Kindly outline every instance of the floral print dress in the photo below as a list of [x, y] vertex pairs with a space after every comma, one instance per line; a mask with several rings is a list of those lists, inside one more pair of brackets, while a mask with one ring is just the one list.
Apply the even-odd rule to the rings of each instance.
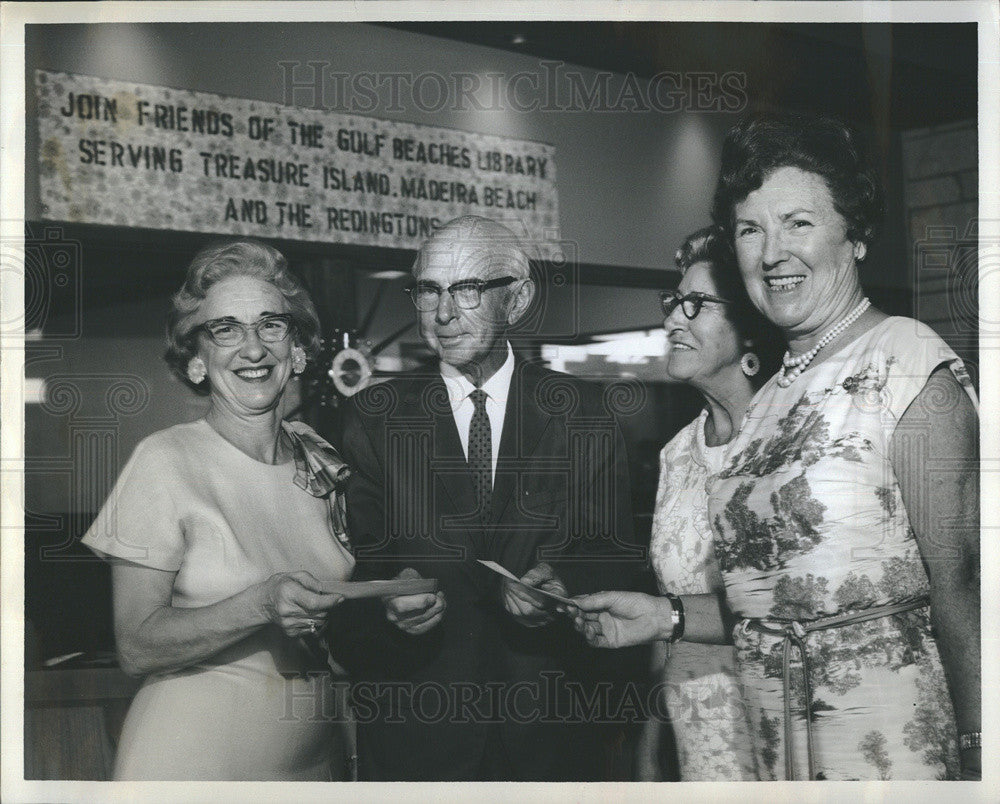
[[[930, 328], [910, 318], [890, 317], [799, 376], [788, 388], [780, 388], [773, 377], [756, 395], [742, 429], [728, 447], [725, 468], [708, 479], [709, 513], [716, 537], [716, 553], [729, 602], [738, 617], [803, 622], [923, 598], [929, 593], [929, 582], [890, 461], [889, 447], [899, 420], [937, 366], [948, 365], [972, 399], [976, 398], [961, 360]], [[955, 779], [958, 765], [954, 716], [926, 604], [906, 612], [825, 630], [798, 632], [808, 652], [812, 751], [816, 779]], [[786, 779], [783, 636], [758, 631], [745, 619], [734, 630], [741, 676], [752, 693], [751, 729], [761, 779]], [[789, 651], [790, 748], [795, 779], [808, 779], [805, 684], [798, 649]], [[909, 449], [925, 451], [927, 475], [933, 474], [933, 455], [926, 455], [928, 434], [918, 421], [901, 436]], [[956, 388], [954, 396], [938, 395], [933, 405], [955, 406], [962, 391]]]
[[[733, 646], [681, 642], [671, 645], [659, 686], [676, 742], [681, 781], [740, 781], [757, 779], [742, 689], [739, 683]], [[687, 595], [721, 591], [722, 581], [715, 558], [711, 528], [708, 521], [705, 482], [710, 473], [721, 470], [725, 447], [707, 447], [703, 438], [707, 409], [673, 438], [661, 451], [659, 480], [652, 529], [650, 556], [661, 591]]]

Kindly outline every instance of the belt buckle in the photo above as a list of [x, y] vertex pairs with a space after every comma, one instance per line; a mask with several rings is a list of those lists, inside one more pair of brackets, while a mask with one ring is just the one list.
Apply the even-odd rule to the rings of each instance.
[[793, 621], [785, 626], [786, 633], [800, 640], [805, 639], [807, 633], [802, 624], [798, 621]]

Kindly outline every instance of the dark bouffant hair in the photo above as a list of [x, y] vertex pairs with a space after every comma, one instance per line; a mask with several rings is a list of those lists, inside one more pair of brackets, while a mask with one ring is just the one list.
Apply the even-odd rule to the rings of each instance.
[[271, 246], [252, 239], [239, 239], [213, 243], [198, 251], [188, 268], [184, 284], [173, 297], [166, 328], [167, 350], [164, 358], [174, 372], [188, 385], [201, 393], [207, 393], [207, 382], [196, 386], [187, 380], [187, 365], [196, 353], [196, 343], [192, 335], [196, 313], [211, 287], [221, 280], [235, 276], [246, 276], [272, 284], [287, 300], [294, 327], [294, 338], [310, 358], [315, 357], [321, 347], [319, 319], [308, 292], [290, 271], [284, 256]]
[[885, 211], [884, 192], [878, 177], [867, 162], [859, 135], [843, 122], [830, 117], [796, 113], [747, 116], [728, 133], [723, 147], [720, 173], [714, 196], [712, 215], [714, 221], [732, 237], [734, 207], [760, 187], [770, 174], [781, 167], [794, 167], [822, 176], [832, 196], [834, 207], [847, 223], [847, 239], [869, 245], [880, 233]]
[[721, 296], [732, 303], [724, 306], [726, 316], [736, 329], [740, 342], [752, 342], [751, 350], [761, 359], [761, 371], [753, 380], [754, 387], [758, 387], [778, 370], [786, 346], [778, 328], [764, 317], [751, 302], [735, 262], [734, 254], [724, 231], [719, 226], [709, 226], [695, 232], [687, 237], [675, 255], [675, 263], [682, 275], [695, 263], [707, 263], [711, 265], [711, 274]]

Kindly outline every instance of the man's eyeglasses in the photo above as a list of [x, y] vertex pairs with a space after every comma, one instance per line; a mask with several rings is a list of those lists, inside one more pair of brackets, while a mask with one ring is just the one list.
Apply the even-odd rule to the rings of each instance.
[[289, 334], [292, 324], [292, 316], [287, 314], [266, 315], [253, 324], [245, 324], [229, 317], [210, 320], [195, 328], [192, 332], [205, 331], [214, 343], [222, 347], [233, 347], [241, 345], [246, 341], [248, 330], [253, 329], [260, 341], [267, 343], [282, 342]]
[[483, 292], [489, 289], [506, 286], [518, 280], [516, 277], [508, 276], [489, 280], [470, 279], [457, 282], [444, 289], [434, 283], [426, 282], [418, 282], [412, 287], [406, 289], [417, 309], [424, 312], [433, 310], [437, 308], [441, 294], [446, 290], [451, 296], [456, 306], [463, 309], [475, 309], [480, 305]]
[[660, 291], [660, 299], [664, 317], [669, 317], [676, 308], [680, 305], [683, 313], [687, 319], [692, 320], [697, 317], [706, 302], [721, 304], [730, 304], [731, 301], [707, 294], [695, 292], [683, 295], [677, 290]]

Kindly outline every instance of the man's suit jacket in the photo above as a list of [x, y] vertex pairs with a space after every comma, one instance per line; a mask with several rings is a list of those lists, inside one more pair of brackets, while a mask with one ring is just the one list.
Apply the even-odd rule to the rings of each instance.
[[597, 682], [610, 683], [622, 658], [588, 648], [564, 616], [536, 629], [520, 625], [502, 608], [500, 579], [475, 560], [492, 559], [519, 577], [542, 560], [548, 562], [573, 594], [628, 586], [630, 573], [644, 565], [642, 551], [632, 545], [632, 520], [625, 446], [609, 399], [600, 387], [517, 360], [507, 403], [490, 510], [477, 513], [473, 485], [441, 375], [415, 374], [372, 387], [358, 395], [346, 409], [343, 454], [353, 473], [347, 491], [348, 528], [357, 553], [356, 577], [392, 577], [406, 566], [438, 580], [448, 602], [443, 621], [426, 634], [411, 637], [387, 621], [379, 600], [341, 605], [329, 637], [335, 654], [353, 672], [364, 778], [449, 780], [474, 779], [490, 753], [502, 752], [499, 766], [513, 779], [538, 780], [600, 777], [598, 731], [591, 726], [606, 713], [572, 710], [568, 689], [576, 684], [590, 696]]

